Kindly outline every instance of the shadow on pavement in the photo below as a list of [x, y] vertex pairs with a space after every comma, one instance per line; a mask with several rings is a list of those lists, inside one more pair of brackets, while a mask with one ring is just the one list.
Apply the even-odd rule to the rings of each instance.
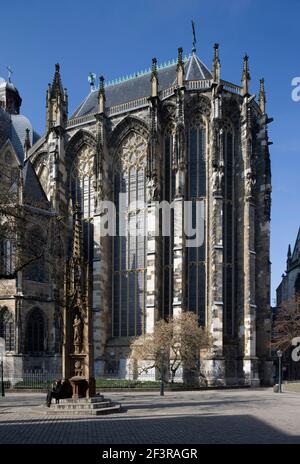
[[71, 420], [55, 418], [55, 422], [50, 420], [6, 421], [0, 421], [0, 443], [5, 444], [66, 444], [73, 443], [134, 444], [138, 443], [145, 444], [223, 444], [240, 443], [249, 444], [300, 443], [300, 437], [289, 435], [250, 415], [225, 415], [219, 416], [213, 415], [189, 416], [183, 415], [179, 417], [153, 417], [149, 418], [141, 417], [119, 419], [115, 416], [110, 416], [106, 418], [84, 419], [80, 418]]

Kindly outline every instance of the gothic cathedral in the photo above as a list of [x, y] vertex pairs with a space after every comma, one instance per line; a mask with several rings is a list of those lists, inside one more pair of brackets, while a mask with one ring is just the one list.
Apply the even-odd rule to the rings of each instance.
[[[91, 75], [91, 91], [72, 115], [68, 118], [68, 95], [62, 84], [59, 64], [46, 92], [46, 132], [38, 140], [27, 118], [19, 114], [21, 100], [18, 91], [10, 82], [0, 80], [0, 164], [22, 169], [16, 182], [23, 193], [21, 200], [38, 215], [55, 217], [60, 224], [60, 232], [50, 238], [61, 244], [62, 263], [52, 272], [44, 272], [41, 263], [0, 282], [0, 335], [6, 339], [6, 357], [10, 369], [21, 374], [25, 369], [63, 370], [63, 375], [105, 376], [109, 371], [125, 379], [129, 374], [128, 357], [130, 342], [133, 337], [153, 331], [156, 320], [186, 311], [196, 312], [200, 324], [213, 335], [214, 346], [202, 362], [209, 384], [266, 385], [271, 381], [270, 333], [270, 226], [271, 180], [268, 132], [264, 79], [260, 80], [259, 98], [250, 93], [249, 57], [244, 58], [241, 86], [222, 80], [218, 44], [215, 44], [211, 71], [200, 61], [195, 49], [186, 58], [179, 48], [177, 60], [160, 66], [154, 58], [150, 70], [106, 84], [102, 76], [97, 87]], [[203, 218], [201, 242], [188, 247], [184, 225], [185, 205], [188, 201], [191, 206], [194, 227], [196, 205], [200, 205]], [[158, 202], [169, 202], [173, 210], [169, 235], [153, 234], [148, 230], [155, 222]], [[2, 266], [9, 270], [11, 250], [6, 240], [1, 249]], [[113, 234], [102, 234], [114, 212], [116, 219]], [[122, 220], [126, 228], [120, 230]]]

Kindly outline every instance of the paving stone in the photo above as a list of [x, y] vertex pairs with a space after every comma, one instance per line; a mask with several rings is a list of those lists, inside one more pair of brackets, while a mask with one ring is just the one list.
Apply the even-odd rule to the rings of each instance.
[[248, 390], [237, 390], [178, 392], [166, 392], [164, 397], [160, 397], [158, 392], [152, 393], [135, 392], [117, 393], [108, 393], [112, 401], [121, 403], [124, 408], [120, 413], [107, 416], [82, 416], [48, 414], [45, 405], [45, 395], [22, 393], [7, 393], [5, 398], [0, 398], [0, 444], [43, 443], [74, 443], [123, 444], [127, 443], [156, 444], [245, 443], [300, 443], [300, 394], [291, 392], [275, 393], [270, 389], [250, 389]]

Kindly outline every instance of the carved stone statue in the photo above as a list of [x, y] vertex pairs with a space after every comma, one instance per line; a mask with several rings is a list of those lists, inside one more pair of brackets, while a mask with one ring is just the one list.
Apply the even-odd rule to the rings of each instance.
[[184, 150], [185, 142], [184, 127], [181, 125], [179, 125], [177, 129], [176, 138], [176, 147], [175, 164], [178, 165], [179, 165], [180, 162], [184, 161]]
[[246, 178], [246, 185], [245, 187], [247, 199], [253, 197], [254, 192], [254, 188], [256, 184], [256, 180], [254, 175], [250, 172], [248, 172]]
[[266, 220], [270, 220], [271, 202], [271, 192], [268, 188], [265, 193], [264, 200], [264, 212], [265, 218]]
[[147, 197], [148, 201], [152, 201], [156, 199], [158, 191], [158, 187], [156, 179], [153, 177], [152, 177], [148, 180], [147, 185]]
[[74, 335], [73, 342], [75, 350], [75, 354], [78, 354], [80, 351], [80, 347], [82, 343], [82, 322], [78, 315], [76, 313], [76, 315], [73, 322]]
[[212, 185], [213, 193], [216, 194], [220, 194], [222, 193], [224, 174], [224, 166], [222, 165], [217, 165], [215, 164], [213, 169], [212, 178]]
[[101, 206], [101, 202], [103, 201], [103, 181], [101, 181], [99, 180], [94, 182], [94, 188], [95, 192], [94, 199], [94, 205], [95, 213], [100, 206]]

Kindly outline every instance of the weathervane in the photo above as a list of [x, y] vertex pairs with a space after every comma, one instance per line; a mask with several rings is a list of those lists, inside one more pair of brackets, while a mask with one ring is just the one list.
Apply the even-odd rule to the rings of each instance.
[[90, 72], [88, 76], [88, 80], [90, 84], [91, 87], [91, 91], [94, 90], [94, 87], [96, 79], [96, 75], [97, 74]]
[[11, 84], [11, 76], [13, 73], [13, 71], [10, 66], [5, 67], [7, 68], [8, 74], [8, 80]]
[[193, 44], [192, 53], [195, 53], [196, 51], [196, 38], [195, 27], [195, 23], [192, 19], [192, 24], [193, 40]]

